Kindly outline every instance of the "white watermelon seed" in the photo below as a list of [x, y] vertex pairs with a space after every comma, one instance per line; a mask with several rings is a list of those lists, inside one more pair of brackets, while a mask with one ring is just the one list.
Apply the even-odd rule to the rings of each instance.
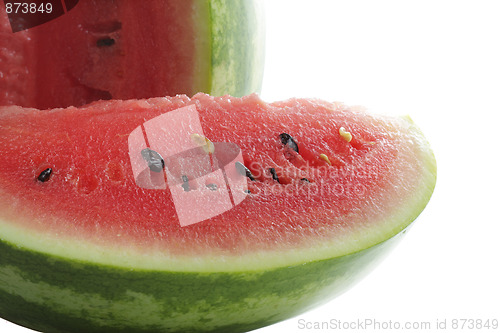
[[350, 132], [346, 131], [347, 130], [343, 127], [340, 127], [339, 132], [340, 135], [346, 142], [350, 142], [352, 140], [352, 136]]
[[327, 155], [324, 154], [320, 154], [319, 157], [322, 161], [323, 160], [330, 165], [332, 165]]
[[207, 154], [211, 154], [214, 153], [215, 149], [214, 144], [207, 138], [199, 134], [195, 133], [191, 134], [191, 139], [194, 144], [199, 146], [203, 148], [203, 149]]

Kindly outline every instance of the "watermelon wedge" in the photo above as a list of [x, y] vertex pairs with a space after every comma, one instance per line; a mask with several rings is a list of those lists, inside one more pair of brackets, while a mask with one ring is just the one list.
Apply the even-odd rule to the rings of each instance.
[[67, 13], [51, 21], [13, 34], [6, 12], [0, 9], [0, 105], [17, 105], [42, 109], [58, 107], [80, 106], [96, 100], [144, 98], [182, 94], [192, 95], [201, 92], [217, 95], [229, 94], [239, 96], [260, 91], [263, 69], [264, 39], [261, 4], [256, 0], [148, 0], [146, 6], [143, 1], [129, 0], [118, 1], [100, 0], [80, 1]]
[[[46, 332], [242, 332], [278, 322], [321, 304], [342, 292], [369, 271], [397, 241], [424, 208], [432, 195], [436, 179], [435, 157], [421, 132], [408, 117], [375, 116], [343, 105], [319, 100], [294, 99], [268, 104], [255, 95], [238, 98], [228, 96], [214, 97], [200, 93], [190, 98], [186, 96], [120, 101], [99, 101], [81, 108], [41, 110], [11, 106], [0, 108], [0, 316], [15, 323]], [[186, 206], [200, 214], [182, 225], [181, 212]], [[228, 197], [230, 204], [220, 209]]]

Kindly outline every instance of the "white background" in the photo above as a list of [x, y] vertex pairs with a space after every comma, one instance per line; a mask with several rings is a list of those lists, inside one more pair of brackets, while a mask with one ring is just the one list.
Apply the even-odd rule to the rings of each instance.
[[[344, 322], [370, 319], [384, 324], [429, 322], [434, 333], [437, 321], [447, 321], [447, 329], [439, 332], [461, 332], [452, 328], [452, 319], [500, 319], [500, 288], [499, 257], [500, 221], [496, 208], [500, 205], [498, 164], [500, 148], [500, 135], [497, 131], [500, 109], [500, 3], [493, 1], [401, 1], [265, 0], [267, 23], [267, 54], [262, 98], [268, 102], [293, 97], [313, 97], [333, 101], [342, 101], [349, 105], [362, 105], [376, 113], [409, 114], [423, 131], [433, 147], [438, 162], [438, 182], [430, 203], [399, 245], [376, 270], [350, 290], [321, 307], [281, 323], [255, 331], [259, 333], [289, 332], [379, 332], [392, 330], [354, 329], [305, 329], [304, 325], [338, 320]], [[0, 333], [33, 332], [0, 320]], [[470, 329], [463, 332], [486, 332], [494, 330]]]
[[[353, 105], [362, 105], [375, 113], [409, 114], [423, 131], [433, 148], [438, 163], [438, 182], [433, 196], [427, 207], [399, 245], [375, 271], [353, 288], [322, 307], [287, 321], [256, 331], [260, 333], [283, 332], [381, 332], [385, 330], [361, 329], [301, 329], [306, 323], [373, 319], [382, 322], [430, 322], [435, 332], [437, 320], [447, 320], [447, 329], [440, 332], [459, 332], [452, 329], [452, 319], [500, 319], [500, 218], [497, 212], [500, 201], [499, 186], [500, 116], [500, 1], [397, 1], [267, 0], [267, 59], [262, 97], [267, 101], [283, 99], [294, 96], [321, 98]], [[463, 331], [476, 332], [489, 331], [473, 329]]]

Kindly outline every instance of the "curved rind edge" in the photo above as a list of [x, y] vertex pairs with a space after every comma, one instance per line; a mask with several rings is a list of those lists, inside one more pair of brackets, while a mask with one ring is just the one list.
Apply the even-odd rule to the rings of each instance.
[[0, 300], [0, 313], [3, 318], [26, 327], [47, 332], [139, 332], [158, 331], [181, 332], [243, 332], [272, 324], [292, 317], [326, 302], [348, 289], [369, 272], [401, 238], [403, 231], [391, 239], [359, 252], [340, 257], [267, 270], [205, 273], [134, 270], [67, 260], [22, 249], [0, 242]]
[[[327, 301], [344, 291], [366, 274], [399, 240], [408, 226], [413, 222], [425, 207], [431, 196], [436, 182], [436, 163], [433, 153], [417, 127], [410, 123], [420, 147], [420, 163], [424, 165], [420, 187], [411, 201], [391, 216], [399, 223], [388, 223], [392, 228], [380, 231], [381, 243], [368, 245], [362, 250], [328, 259], [314, 258], [308, 253], [296, 257], [294, 262], [284, 261], [282, 266], [277, 267], [248, 265], [244, 258], [239, 258], [241, 264], [231, 271], [216, 271], [219, 266], [205, 267], [205, 271], [172, 271], [142, 267], [121, 267], [55, 256], [8, 243], [3, 236], [0, 243], [0, 314], [6, 319], [24, 326], [47, 332], [111, 332], [167, 330], [182, 332], [189, 331], [215, 331], [242, 332], [271, 324], [291, 317]], [[281, 261], [288, 258], [280, 256]]]
[[424, 209], [432, 196], [436, 181], [436, 161], [430, 146], [417, 126], [409, 122], [410, 130], [413, 134], [413, 138], [417, 143], [419, 160], [422, 170], [421, 177], [418, 182], [419, 186], [412, 194], [403, 205], [399, 205], [395, 211], [387, 212], [386, 216], [381, 221], [372, 221], [373, 228], [362, 228], [342, 238], [336, 239], [331, 242], [323, 242], [318, 245], [278, 251], [265, 251], [236, 256], [212, 256], [208, 254], [202, 258], [194, 258], [187, 256], [172, 256], [162, 251], [142, 253], [133, 248], [104, 248], [73, 239], [62, 239], [44, 238], [0, 219], [0, 239], [21, 248], [50, 255], [68, 258], [72, 260], [121, 267], [128, 269], [143, 269], [163, 271], [194, 272], [235, 272], [249, 270], [267, 270], [287, 266], [297, 265], [306, 262], [327, 259], [342, 256], [362, 250], [384, 241], [399, 233], [414, 221]]
[[265, 31], [263, 6], [260, 0], [249, 1], [245, 0], [209, 0], [209, 7], [211, 22], [211, 58], [210, 87], [209, 91], [212, 96], [230, 95], [236, 97], [241, 97], [253, 93], [259, 93], [261, 88], [264, 68]]

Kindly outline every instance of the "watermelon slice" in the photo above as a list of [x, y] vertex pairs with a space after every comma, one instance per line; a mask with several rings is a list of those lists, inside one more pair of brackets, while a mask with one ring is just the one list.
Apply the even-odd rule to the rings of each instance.
[[[278, 322], [330, 300], [358, 280], [391, 248], [425, 207], [432, 194], [436, 178], [435, 159], [423, 135], [408, 117], [374, 116], [339, 104], [316, 100], [294, 99], [268, 104], [255, 95], [239, 98], [198, 94], [191, 98], [184, 96], [122, 101], [98, 101], [81, 108], [41, 110], [11, 106], [0, 108], [0, 316], [15, 323], [46, 332], [242, 332]], [[181, 211], [187, 206], [200, 214], [182, 224]], [[224, 199], [230, 203], [221, 209]]]
[[6, 12], [0, 9], [0, 105], [18, 105], [43, 109], [56, 107], [79, 106], [97, 100], [159, 97], [202, 92], [218, 95], [228, 94], [240, 96], [259, 91], [262, 79], [263, 65], [264, 38], [260, 6], [258, 0], [148, 0], [146, 7], [142, 1], [130, 0], [119, 1], [97, 0], [81, 1], [65, 14], [51, 21], [24, 31], [13, 33]]

